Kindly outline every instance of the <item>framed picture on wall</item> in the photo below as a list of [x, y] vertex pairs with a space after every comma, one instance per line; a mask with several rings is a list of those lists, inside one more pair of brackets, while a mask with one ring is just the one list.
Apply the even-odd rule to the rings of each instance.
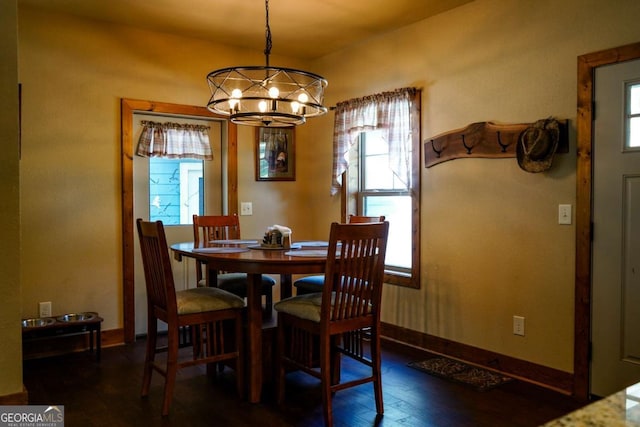
[[295, 181], [295, 127], [257, 127], [255, 133], [255, 171], [256, 181]]

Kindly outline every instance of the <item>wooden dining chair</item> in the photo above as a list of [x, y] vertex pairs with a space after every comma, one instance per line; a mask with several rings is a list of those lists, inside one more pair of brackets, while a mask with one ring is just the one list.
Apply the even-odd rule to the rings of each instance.
[[[322, 292], [322, 286], [324, 282], [324, 275], [309, 275], [299, 279], [294, 282], [294, 286], [296, 289], [296, 295], [300, 295], [312, 293]], [[366, 223], [381, 222], [385, 221], [385, 216], [368, 216], [348, 215], [348, 223]]]
[[[217, 288], [193, 288], [176, 292], [168, 249], [162, 221], [148, 222], [138, 219], [137, 224], [143, 263], [147, 295], [147, 340], [141, 396], [145, 397], [149, 395], [152, 374], [155, 370], [164, 377], [164, 392], [161, 412], [163, 416], [168, 415], [175, 385], [177, 371], [182, 368], [200, 364], [207, 364], [207, 372], [212, 373], [216, 369], [208, 369], [221, 362], [230, 363], [235, 369], [237, 390], [240, 397], [244, 395], [243, 325], [242, 321], [245, 303], [242, 298]], [[193, 354], [188, 359], [179, 353], [179, 329], [190, 329]], [[158, 346], [158, 319], [167, 324], [167, 346]], [[167, 352], [165, 363], [156, 360], [156, 354]]]
[[[193, 215], [194, 247], [206, 247], [211, 246], [211, 241], [220, 240], [240, 239], [240, 225], [238, 215]], [[216, 271], [209, 269], [200, 261], [196, 261], [196, 278], [199, 286], [209, 286], [214, 285], [243, 298], [247, 297], [248, 276], [244, 273]], [[261, 295], [265, 296], [265, 313], [271, 313], [273, 304], [273, 288], [277, 282], [271, 277], [262, 274]]]
[[[301, 370], [321, 380], [323, 414], [326, 426], [332, 426], [332, 393], [369, 382], [373, 383], [377, 414], [383, 414], [381, 374], [380, 323], [381, 297], [389, 222], [380, 223], [360, 224], [332, 224], [325, 270], [326, 277], [322, 292], [291, 297], [278, 302], [274, 305], [278, 314], [276, 372], [276, 394], [278, 403], [283, 403], [285, 394], [285, 373], [292, 368]], [[369, 367], [365, 375], [355, 373], [355, 378], [340, 382], [340, 358], [343, 354]], [[370, 331], [371, 336], [368, 352], [360, 335], [366, 329]]]

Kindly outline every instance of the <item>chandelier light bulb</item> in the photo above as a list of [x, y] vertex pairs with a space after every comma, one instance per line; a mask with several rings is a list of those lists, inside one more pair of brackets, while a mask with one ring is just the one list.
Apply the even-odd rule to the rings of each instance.
[[273, 86], [269, 89], [269, 96], [274, 99], [277, 99], [279, 95], [279, 90], [277, 87]]
[[239, 112], [240, 108], [240, 102], [239, 100], [242, 96], [242, 91], [237, 88], [232, 90], [231, 95], [231, 99], [229, 99], [229, 106], [232, 113], [237, 112], [235, 113]]
[[291, 107], [293, 114], [298, 113], [299, 107], [300, 109], [300, 104], [298, 102], [294, 101], [291, 103]]
[[266, 112], [267, 108], [267, 102], [263, 100], [261, 100], [258, 104], [259, 111], [262, 113]]
[[304, 93], [300, 93], [298, 97], [298, 101], [301, 103], [307, 103], [308, 101], [308, 96], [307, 94], [303, 92]]

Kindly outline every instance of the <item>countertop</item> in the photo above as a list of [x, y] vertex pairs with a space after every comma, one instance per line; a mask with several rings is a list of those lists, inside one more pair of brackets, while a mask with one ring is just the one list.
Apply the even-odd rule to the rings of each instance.
[[640, 382], [623, 390], [586, 406], [557, 419], [543, 425], [543, 427], [565, 427], [569, 426], [578, 427], [640, 427]]

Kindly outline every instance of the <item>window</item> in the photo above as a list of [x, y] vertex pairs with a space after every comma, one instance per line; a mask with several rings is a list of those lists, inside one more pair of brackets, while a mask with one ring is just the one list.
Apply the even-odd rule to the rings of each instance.
[[176, 159], [153, 157], [149, 159], [149, 217], [151, 221], [161, 220], [166, 225], [192, 224], [192, 218], [193, 214], [203, 215], [204, 209], [203, 166], [203, 160], [191, 159]]
[[[419, 177], [420, 155], [420, 125], [419, 108], [420, 92], [416, 90], [408, 97], [410, 115], [410, 119], [401, 121], [408, 129], [394, 130], [395, 135], [408, 135], [409, 143], [400, 150], [396, 145], [397, 141], [387, 141], [394, 138], [386, 125], [384, 130], [380, 126], [357, 129], [355, 141], [346, 155], [347, 168], [341, 178], [344, 204], [344, 215], [353, 214], [369, 216], [384, 216], [390, 222], [390, 227], [385, 265], [385, 282], [418, 288], [420, 284], [419, 279], [420, 250], [419, 238], [420, 218], [419, 213], [420, 199]], [[406, 179], [401, 179], [394, 168], [394, 156], [401, 152], [401, 158], [406, 160]]]
[[209, 139], [209, 126], [191, 123], [167, 122], [162, 123], [149, 120], [143, 120], [139, 123], [143, 126], [136, 152], [138, 156], [148, 158], [149, 196], [149, 219], [153, 221], [160, 220], [166, 225], [182, 225], [192, 224], [192, 218], [195, 213], [201, 215], [204, 211], [203, 173], [204, 169], [203, 160], [212, 160], [213, 156]]
[[407, 273], [411, 271], [411, 198], [409, 188], [397, 178], [389, 167], [389, 153], [387, 144], [382, 138], [379, 132], [373, 131], [361, 133], [358, 148], [360, 154], [359, 189], [357, 199], [357, 214], [368, 216], [379, 216], [384, 215], [390, 224], [386, 264], [389, 268]]
[[625, 149], [640, 149], [640, 83], [636, 82], [626, 83], [626, 117], [625, 122], [626, 132]]

